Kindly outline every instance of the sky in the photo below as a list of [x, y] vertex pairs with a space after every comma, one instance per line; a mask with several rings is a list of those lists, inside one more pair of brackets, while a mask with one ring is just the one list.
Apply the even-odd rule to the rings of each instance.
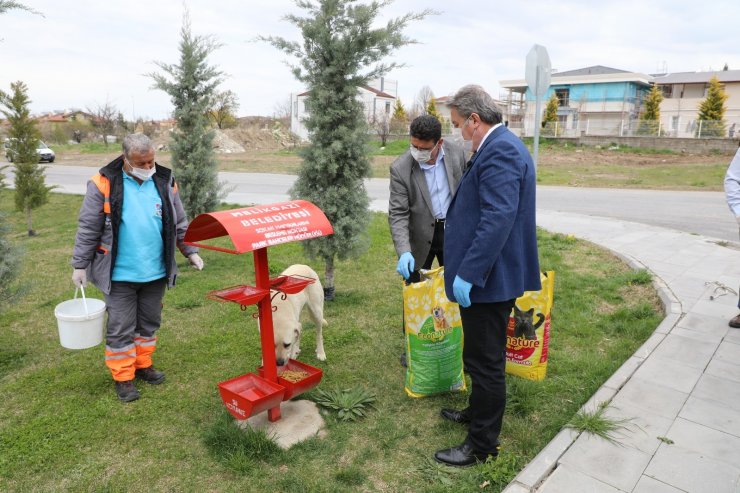
[[[160, 119], [170, 117], [173, 107], [166, 93], [152, 89], [152, 80], [146, 74], [160, 71], [155, 62], [178, 63], [178, 49], [185, 5], [189, 11], [194, 35], [213, 36], [222, 46], [207, 59], [227, 75], [220, 89], [234, 91], [240, 100], [238, 115], [272, 115], [289, 101], [290, 95], [306, 88], [294, 78], [287, 64], [297, 62], [267, 43], [254, 40], [259, 36], [278, 36], [300, 42], [300, 31], [283, 17], [288, 14], [303, 16], [306, 12], [289, 0], [21, 0], [26, 5], [42, 13], [44, 17], [15, 9], [0, 16], [0, 89], [9, 90], [11, 82], [21, 80], [28, 84], [32, 112], [37, 113], [73, 108], [94, 109], [111, 102], [128, 118]], [[403, 65], [385, 76], [398, 82], [398, 96], [408, 109], [425, 85], [438, 97], [452, 94], [465, 84], [481, 84], [495, 98], [501, 97], [500, 80], [524, 79], [526, 55], [535, 43], [546, 47], [553, 69], [561, 72], [596, 65], [643, 73], [721, 70], [726, 62], [730, 69], [740, 69], [740, 2], [736, 0], [618, 0], [521, 0], [507, 3], [496, 0], [396, 0], [381, 11], [378, 24], [407, 13], [431, 8], [439, 13], [410, 23], [404, 33], [417, 42], [398, 49], [385, 60]]]

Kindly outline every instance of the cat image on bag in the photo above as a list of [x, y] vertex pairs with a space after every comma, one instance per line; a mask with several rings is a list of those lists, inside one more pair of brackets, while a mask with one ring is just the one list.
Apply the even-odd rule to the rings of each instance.
[[534, 307], [526, 311], [520, 310], [515, 304], [514, 309], [514, 319], [515, 323], [514, 332], [514, 337], [523, 337], [528, 340], [537, 340], [535, 330], [541, 326], [545, 318], [542, 313], [537, 313], [538, 319], [535, 325], [534, 320]]

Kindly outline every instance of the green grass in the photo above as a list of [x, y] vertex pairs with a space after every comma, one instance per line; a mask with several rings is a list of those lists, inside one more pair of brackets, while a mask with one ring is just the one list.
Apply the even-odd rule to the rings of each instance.
[[106, 146], [103, 142], [97, 141], [92, 142], [87, 141], [79, 144], [54, 144], [53, 149], [57, 152], [65, 151], [66, 152], [72, 151], [73, 152], [78, 152], [82, 154], [104, 154], [114, 152], [120, 152], [121, 142], [111, 143]]
[[606, 164], [595, 161], [587, 164], [579, 163], [555, 166], [543, 163], [537, 168], [537, 183], [543, 185], [551, 185], [588, 187], [665, 190], [688, 190], [721, 191], [729, 159], [727, 162], [705, 163], [686, 163], [678, 164], [670, 162], [649, 165], [635, 164]]
[[[612, 143], [608, 145], [597, 146], [588, 146], [546, 137], [540, 137], [539, 149], [548, 150], [555, 150], [575, 152], [575, 151], [589, 149], [602, 149], [617, 153], [640, 154], [659, 154], [674, 155], [679, 153], [673, 150], [667, 149], [650, 148], [634, 147]], [[523, 137], [522, 140], [531, 151], [533, 149], [534, 137]]]
[[[464, 491], [498, 491], [562, 429], [605, 380], [641, 345], [662, 319], [657, 296], [644, 273], [635, 272], [600, 248], [562, 235], [539, 232], [542, 268], [557, 271], [548, 375], [541, 383], [509, 377], [509, 401], [501, 439], [503, 450], [498, 461], [461, 470], [439, 466], [431, 458], [434, 451], [461, 443], [466, 429], [438, 418], [440, 407], [464, 407], [467, 395], [459, 393], [412, 399], [403, 390], [404, 373], [397, 360], [403, 349], [401, 326], [401, 282], [395, 271], [395, 256], [384, 215], [375, 213], [370, 227], [371, 249], [358, 260], [336, 262], [336, 301], [326, 304], [324, 337], [328, 361], [320, 362], [314, 356], [314, 327], [305, 318], [301, 360], [324, 369], [321, 389], [363, 388], [377, 397], [367, 416], [356, 421], [342, 421], [334, 414], [326, 413], [327, 436], [312, 438], [286, 451], [276, 448], [262, 432], [245, 432], [233, 424], [218, 395], [217, 382], [251, 371], [261, 364], [256, 319], [236, 305], [205, 300], [208, 291], [253, 280], [252, 256], [204, 251], [205, 271], [195, 272], [181, 259], [177, 287], [166, 294], [155, 364], [168, 374], [163, 386], [139, 385], [143, 398], [125, 405], [117, 401], [101, 347], [73, 352], [59, 347], [54, 306], [73, 296], [70, 261], [81, 197], [52, 193], [50, 203], [34, 211], [34, 226], [39, 236], [26, 237], [24, 215], [12, 211], [12, 191], [0, 192], [0, 210], [7, 211], [12, 240], [25, 249], [22, 278], [28, 290], [26, 295], [0, 313], [0, 491], [91, 491], [358, 492], [405, 491], [437, 493]], [[289, 244], [269, 249], [270, 272], [277, 273], [292, 263], [309, 263], [324, 277], [321, 264], [305, 258], [300, 244]], [[102, 297], [91, 287], [88, 296]]]
[[615, 419], [604, 415], [607, 408], [607, 403], [602, 402], [595, 411], [591, 412], [580, 410], [566, 425], [566, 426], [580, 432], [592, 434], [612, 443], [618, 443], [623, 436], [622, 430], [627, 430], [630, 423], [631, 419]]
[[397, 157], [406, 152], [409, 148], [409, 141], [408, 137], [403, 139], [395, 140], [388, 140], [385, 147], [381, 147], [381, 141], [372, 141], [368, 143], [372, 155], [377, 156], [390, 156]]
[[[699, 155], [687, 155], [664, 150], [623, 147], [613, 150], [588, 146], [579, 146], [550, 139], [541, 139], [537, 178], [539, 184], [587, 187], [634, 188], [648, 189], [721, 191], [724, 175], [731, 156], [718, 153], [707, 153]], [[302, 163], [299, 148], [281, 150], [251, 149], [243, 153], [217, 154], [218, 170], [223, 171], [259, 173], [299, 174]], [[107, 159], [116, 156], [120, 151], [120, 144], [111, 144], [107, 150], [101, 142], [87, 143], [75, 146], [66, 145], [54, 146], [57, 156], [56, 165], [82, 165], [99, 167]], [[371, 178], [389, 178], [389, 167], [395, 159], [408, 150], [409, 139], [389, 140], [382, 150], [379, 141], [368, 141]], [[172, 166], [170, 151], [159, 151], [156, 158], [161, 164]], [[532, 138], [524, 138], [531, 150]]]

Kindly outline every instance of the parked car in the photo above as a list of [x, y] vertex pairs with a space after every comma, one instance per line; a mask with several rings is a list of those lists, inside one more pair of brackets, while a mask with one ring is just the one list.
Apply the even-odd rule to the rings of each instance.
[[[44, 142], [39, 140], [37, 148], [37, 153], [39, 157], [39, 162], [46, 162], [53, 163], [55, 159], [55, 155], [54, 151], [47, 146]], [[14, 157], [14, 151], [11, 145], [11, 139], [6, 139], [4, 143], [5, 155], [7, 160], [13, 163]]]

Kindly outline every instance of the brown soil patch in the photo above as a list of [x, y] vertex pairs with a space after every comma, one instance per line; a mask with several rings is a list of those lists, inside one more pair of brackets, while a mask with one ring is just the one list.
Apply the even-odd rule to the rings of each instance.
[[572, 150], [567, 150], [556, 148], [540, 149], [538, 160], [541, 164], [555, 166], [566, 165], [570, 166], [577, 165], [607, 165], [640, 166], [678, 165], [713, 164], [718, 162], [729, 162], [729, 156], [714, 154], [648, 154], [614, 151], [610, 151], [606, 149], [587, 148]]

